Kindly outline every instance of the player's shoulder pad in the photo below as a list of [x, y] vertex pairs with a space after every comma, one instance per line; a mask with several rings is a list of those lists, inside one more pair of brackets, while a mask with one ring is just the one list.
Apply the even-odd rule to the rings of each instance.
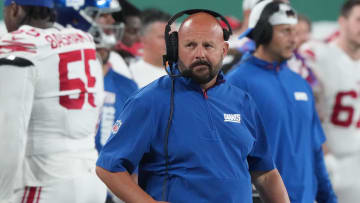
[[20, 57], [12, 55], [11, 55], [7, 57], [0, 58], [0, 66], [7, 65], [15, 66], [20, 67], [28, 67], [34, 65], [31, 61], [25, 58]]

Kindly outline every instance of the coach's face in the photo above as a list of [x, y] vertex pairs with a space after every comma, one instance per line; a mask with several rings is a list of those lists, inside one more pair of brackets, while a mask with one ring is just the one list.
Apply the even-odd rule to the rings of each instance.
[[178, 65], [181, 72], [184, 76], [190, 77], [201, 85], [209, 83], [211, 80], [215, 79], [222, 66], [222, 61], [228, 50], [228, 43], [224, 41], [222, 28], [216, 18], [206, 13], [197, 13], [187, 18], [182, 24], [179, 30], [179, 40], [178, 45], [179, 61]]
[[296, 38], [295, 25], [281, 24], [283, 25], [277, 25], [273, 26], [273, 36], [268, 48], [269, 53], [271, 54], [274, 60], [279, 61], [287, 60], [287, 59], [291, 58], [292, 54], [296, 47]]

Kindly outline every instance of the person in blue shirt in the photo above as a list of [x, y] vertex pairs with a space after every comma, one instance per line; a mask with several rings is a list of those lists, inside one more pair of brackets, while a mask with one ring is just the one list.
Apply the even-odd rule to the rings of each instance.
[[[110, 56], [111, 48], [115, 46], [115, 32], [118, 28], [115, 24], [115, 20], [112, 15], [117, 12], [119, 12], [119, 7], [112, 6], [114, 7], [101, 10], [87, 5], [87, 8], [95, 9], [102, 14], [91, 20], [93, 21], [93, 26], [102, 31], [104, 37], [98, 37], [93, 34], [93, 37], [96, 38], [96, 48], [97, 54], [102, 63], [102, 67], [104, 78], [104, 102], [102, 107], [95, 138], [95, 142], [97, 151], [100, 152], [107, 139], [108, 139], [111, 133], [113, 124], [118, 116], [119, 116], [125, 102], [129, 97], [133, 93], [139, 88], [134, 81], [115, 70], [121, 69], [124, 67], [118, 67], [126, 64], [114, 64], [109, 60]], [[114, 30], [113, 32], [106, 32], [107, 30], [101, 26]], [[108, 40], [113, 38], [114, 40]]]
[[[104, 87], [105, 93], [104, 104], [102, 108], [98, 128], [97, 133], [95, 139], [96, 149], [100, 152], [107, 139], [108, 139], [111, 133], [113, 124], [119, 116], [127, 99], [138, 89], [136, 83], [128, 78], [120, 74], [115, 72], [110, 66], [106, 71], [104, 77]], [[107, 66], [106, 64], [102, 66]]]
[[248, 54], [241, 64], [227, 76], [227, 80], [232, 84], [241, 88], [250, 94], [256, 104], [263, 119], [265, 129], [276, 165], [283, 179], [292, 203], [308, 203], [316, 201], [320, 203], [335, 203], [337, 199], [331, 185], [324, 163], [322, 148], [325, 138], [315, 107], [311, 88], [306, 81], [287, 67], [286, 62], [292, 55], [295, 45], [295, 36], [294, 27], [297, 22], [296, 14], [288, 4], [266, 0], [255, 6], [250, 16], [249, 29], [241, 36], [248, 36], [256, 42], [256, 50], [252, 54]]
[[[120, 114], [126, 101], [133, 93], [137, 91], [138, 87], [134, 81], [114, 71], [110, 63], [103, 64], [104, 82], [104, 102], [101, 111], [100, 117], [98, 123], [97, 130], [95, 138], [95, 144], [96, 150], [100, 153], [104, 145], [111, 134], [113, 127], [112, 127], [114, 123]], [[107, 197], [107, 202], [120, 202], [109, 191]], [[137, 178], [137, 171], [134, 171], [131, 176], [136, 182]]]
[[[116, 40], [108, 40], [112, 38], [115, 39], [115, 33], [121, 32], [120, 28], [115, 25], [115, 20], [113, 17], [114, 13], [119, 12], [119, 8], [115, 6], [103, 10], [97, 9], [101, 14], [94, 18], [93, 22], [97, 29], [102, 30], [105, 36], [96, 40], [96, 50], [97, 54], [101, 60], [104, 79], [104, 97], [103, 104], [99, 118], [95, 140], [95, 145], [96, 149], [99, 153], [109, 137], [110, 137], [112, 130], [112, 126], [120, 114], [126, 101], [130, 96], [132, 94], [137, 91], [138, 87], [134, 81], [122, 74], [119, 73], [115, 70], [126, 69], [129, 67], [120, 67], [126, 64], [113, 63], [110, 58], [111, 50], [115, 45]], [[108, 191], [106, 202], [122, 202], [115, 197]], [[132, 172], [132, 178], [137, 182], [137, 171]], [[107, 29], [114, 30], [111, 32], [107, 30]], [[95, 38], [98, 36], [94, 35], [92, 36]], [[114, 51], [112, 54], [117, 55]]]
[[[182, 24], [178, 33], [178, 69], [173, 71], [184, 76], [164, 76], [144, 87], [128, 100], [113, 128], [113, 133], [101, 151], [97, 164], [97, 174], [113, 193], [126, 202], [157, 202], [162, 201], [179, 203], [198, 202], [204, 202], [251, 203], [251, 180], [255, 183], [265, 201], [278, 203], [289, 202], [288, 196], [280, 176], [274, 165], [263, 128], [261, 119], [251, 98], [238, 88], [228, 84], [220, 71], [222, 60], [228, 49], [227, 39], [223, 35], [223, 31], [218, 21], [213, 15], [203, 11], [198, 11], [187, 18]], [[139, 186], [132, 180], [130, 175], [138, 165]], [[169, 98], [174, 87], [173, 103], [173, 112], [171, 108]], [[170, 112], [172, 120], [168, 123]]]

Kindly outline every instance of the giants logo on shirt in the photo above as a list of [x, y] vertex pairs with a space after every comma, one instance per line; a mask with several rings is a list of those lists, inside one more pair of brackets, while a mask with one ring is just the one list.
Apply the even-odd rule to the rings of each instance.
[[122, 121], [121, 120], [117, 120], [113, 126], [112, 130], [112, 134], [116, 134], [121, 126], [122, 125]]
[[241, 118], [240, 114], [224, 114], [224, 122], [227, 122], [240, 123], [241, 119]]
[[86, 0], [66, 0], [65, 3], [66, 1], [66, 6], [69, 7], [73, 7], [77, 10], [78, 9], [82, 6], [83, 6], [85, 2], [84, 1]]
[[300, 101], [308, 101], [308, 97], [306, 93], [304, 92], [294, 92], [294, 94], [295, 100]]

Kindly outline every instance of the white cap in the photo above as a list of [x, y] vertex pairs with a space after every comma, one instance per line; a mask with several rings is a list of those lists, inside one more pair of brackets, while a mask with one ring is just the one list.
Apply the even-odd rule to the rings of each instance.
[[[297, 16], [295, 15], [288, 15], [289, 10], [294, 12], [294, 11], [289, 4], [285, 3], [280, 3], [279, 8], [279, 10], [274, 13], [270, 16], [268, 22], [272, 25], [288, 24], [293, 25], [297, 24]], [[272, 0], [265, 0], [255, 5], [250, 14], [248, 26], [248, 29], [238, 37], [241, 38], [246, 36], [250, 34], [250, 33], [254, 28], [258, 22], [261, 15], [265, 7], [272, 2], [274, 1]]]

